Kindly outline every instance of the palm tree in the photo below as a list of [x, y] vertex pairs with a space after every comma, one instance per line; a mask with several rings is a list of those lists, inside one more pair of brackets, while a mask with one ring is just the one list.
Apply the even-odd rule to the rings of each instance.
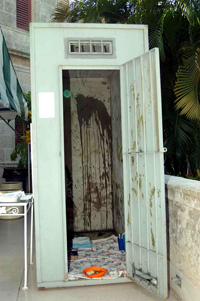
[[52, 22], [69, 22], [98, 23], [126, 23], [127, 19], [128, 19], [131, 12], [131, 5], [128, 1], [124, 0], [112, 1], [106, 0], [102, 0], [90, 1], [92, 0], [79, 1], [77, 0], [69, 2], [65, 0], [58, 1], [58, 3], [52, 16]]
[[165, 168], [167, 173], [178, 175], [183, 175], [187, 173], [188, 167], [195, 172], [200, 166], [200, 152], [199, 147], [200, 127], [199, 123], [200, 119], [199, 98], [200, 60], [200, 29], [199, 25], [200, 15], [200, 9], [197, 0], [134, 0], [130, 1], [118, 0], [98, 0], [74, 1], [69, 5], [63, 0], [58, 3], [52, 18], [53, 22], [70, 22], [117, 23], [140, 24], [148, 24], [149, 30], [149, 44], [150, 48], [157, 47], [160, 49], [161, 65], [161, 73], [163, 116], [164, 124], [163, 122], [164, 143], [168, 150], [165, 157]]

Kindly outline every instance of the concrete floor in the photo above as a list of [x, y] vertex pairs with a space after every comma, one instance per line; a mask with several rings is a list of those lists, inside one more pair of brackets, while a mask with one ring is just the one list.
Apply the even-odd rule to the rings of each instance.
[[[23, 281], [23, 219], [7, 220], [0, 220], [0, 297], [0, 301], [52, 301], [56, 300], [75, 301], [79, 300], [84, 301], [88, 301], [92, 300], [99, 301], [113, 301], [111, 300], [120, 301], [133, 301], [143, 301], [162, 300], [134, 283], [107, 285], [95, 286], [79, 287], [56, 289], [38, 289], [36, 285], [36, 278], [35, 263], [29, 267], [28, 284], [29, 289], [26, 291], [22, 291]], [[172, 295], [168, 300], [172, 301], [176, 300]]]

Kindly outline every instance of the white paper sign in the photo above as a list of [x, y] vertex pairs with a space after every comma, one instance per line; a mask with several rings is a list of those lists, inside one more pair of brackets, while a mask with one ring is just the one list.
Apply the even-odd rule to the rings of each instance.
[[42, 118], [55, 118], [55, 105], [54, 92], [39, 92], [39, 117]]

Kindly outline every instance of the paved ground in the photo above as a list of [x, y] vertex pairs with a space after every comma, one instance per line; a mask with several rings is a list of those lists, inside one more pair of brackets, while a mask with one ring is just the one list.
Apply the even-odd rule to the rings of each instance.
[[[23, 218], [15, 220], [0, 220], [0, 301], [52, 301], [56, 300], [75, 301], [81, 300], [82, 301], [113, 301], [111, 300], [120, 301], [143, 301], [162, 300], [134, 283], [95, 286], [79, 287], [56, 289], [38, 289], [36, 285], [36, 281], [35, 264], [29, 267], [28, 284], [29, 288], [26, 292], [22, 290], [23, 282]], [[172, 301], [176, 300], [172, 295], [168, 300]]]

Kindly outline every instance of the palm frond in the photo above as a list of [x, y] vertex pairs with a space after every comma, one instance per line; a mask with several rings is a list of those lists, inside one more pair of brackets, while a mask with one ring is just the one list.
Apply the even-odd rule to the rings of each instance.
[[179, 66], [177, 74], [177, 80], [175, 84], [175, 88], [174, 89], [176, 97], [176, 109], [179, 110], [181, 115], [186, 115], [187, 118], [196, 120], [200, 120], [200, 104], [199, 100], [200, 84], [200, 50], [198, 47], [192, 55], [191, 52], [189, 56], [185, 55], [186, 58], [183, 59], [183, 65]]
[[68, 1], [60, 0], [62, 1], [59, 1], [56, 8], [55, 9], [54, 13], [52, 15], [52, 21], [55, 22], [67, 22], [69, 18], [69, 5]]
[[200, 127], [199, 123], [195, 123], [195, 127], [192, 138], [192, 145], [190, 150], [188, 154], [188, 160], [189, 160], [192, 171], [195, 173], [197, 172], [197, 169], [200, 169]]
[[62, 23], [63, 22], [77, 22], [80, 20], [81, 2], [82, 1], [76, 0], [75, 0], [69, 3], [69, 1], [64, 0], [60, 0], [57, 4], [57, 6], [51, 16], [51, 20], [54, 22], [58, 22]]
[[165, 59], [165, 54], [163, 36], [163, 30], [164, 22], [166, 15], [167, 11], [164, 11], [163, 13], [157, 21], [157, 22], [149, 26], [149, 45], [150, 49], [155, 48], [153, 47], [158, 47], [160, 51], [160, 56], [162, 61], [166, 60]]
[[169, 112], [169, 114], [164, 116], [164, 142], [165, 146], [169, 151], [169, 153], [174, 151], [175, 149], [178, 150], [184, 155], [189, 148], [190, 148], [194, 131], [194, 125], [190, 121], [183, 117], [178, 115], [176, 112]]

